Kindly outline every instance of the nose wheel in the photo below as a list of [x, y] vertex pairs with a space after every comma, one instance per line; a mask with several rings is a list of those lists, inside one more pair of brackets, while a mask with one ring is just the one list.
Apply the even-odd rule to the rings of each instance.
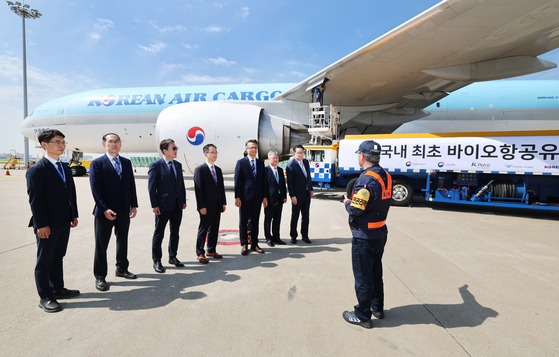
[[72, 176], [76, 177], [77, 176], [82, 176], [86, 174], [87, 172], [86, 168], [82, 166], [71, 166], [70, 168], [72, 175]]

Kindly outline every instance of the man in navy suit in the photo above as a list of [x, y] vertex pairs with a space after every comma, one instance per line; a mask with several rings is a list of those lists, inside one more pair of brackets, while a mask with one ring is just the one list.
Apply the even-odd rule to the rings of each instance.
[[32, 215], [28, 227], [33, 227], [37, 243], [37, 257], [35, 269], [35, 281], [40, 298], [39, 307], [46, 312], [56, 312], [63, 309], [56, 299], [69, 298], [80, 294], [79, 290], [70, 290], [64, 287], [63, 272], [63, 258], [66, 254], [70, 231], [70, 228], [76, 227], [78, 223], [78, 214], [75, 185], [70, 170], [66, 164], [62, 164], [58, 157], [64, 153], [65, 147], [64, 135], [60, 131], [51, 129], [41, 132], [38, 136], [39, 143], [46, 151], [45, 156], [26, 172], [27, 188]]
[[160, 148], [164, 157], [150, 164], [148, 172], [148, 189], [152, 208], [155, 215], [155, 229], [152, 241], [152, 258], [154, 262], [154, 270], [159, 273], [164, 273], [165, 269], [161, 263], [162, 253], [161, 245], [164, 235], [164, 231], [168, 221], [170, 223], [170, 236], [168, 249], [169, 257], [169, 263], [178, 267], [184, 267], [184, 264], [179, 261], [177, 257], [177, 253], [179, 241], [179, 230], [182, 219], [183, 210], [186, 208], [186, 194], [184, 180], [182, 170], [182, 166], [179, 162], [174, 160], [177, 156], [178, 147], [172, 139], [165, 139], [160, 142]]
[[120, 137], [114, 133], [108, 133], [103, 136], [102, 146], [106, 149], [106, 154], [92, 161], [90, 167], [90, 184], [95, 203], [94, 213], [95, 219], [95, 246], [94, 273], [96, 280], [96, 288], [100, 291], [106, 291], [110, 289], [105, 279], [107, 272], [107, 256], [106, 252], [113, 227], [116, 235], [116, 276], [128, 279], [137, 279], [136, 275], [128, 271], [129, 264], [127, 256], [130, 219], [136, 216], [138, 204], [132, 166], [130, 160], [119, 155], [122, 144]]
[[279, 161], [278, 152], [272, 150], [268, 152], [268, 158], [270, 165], [266, 167], [266, 177], [268, 184], [267, 199], [268, 197], [268, 204], [264, 211], [265, 212], [264, 229], [267, 244], [272, 247], [276, 244], [281, 245], [286, 244], [280, 238], [280, 227], [283, 203], [287, 202], [285, 177], [282, 168], [277, 166]]
[[292, 203], [292, 212], [290, 230], [291, 242], [296, 245], [296, 239], [298, 235], [297, 230], [297, 226], [299, 215], [301, 213], [301, 235], [304, 242], [310, 244], [311, 242], [308, 236], [310, 201], [313, 196], [313, 189], [311, 181], [310, 167], [308, 160], [304, 158], [304, 147], [298, 144], [294, 149], [294, 157], [289, 163], [286, 168], [287, 178], [287, 184]]
[[254, 139], [246, 141], [246, 146], [247, 156], [237, 161], [234, 178], [235, 186], [235, 206], [239, 207], [240, 215], [239, 223], [241, 250], [242, 255], [248, 255], [248, 235], [247, 231], [249, 218], [251, 222], [251, 250], [260, 253], [265, 253], [258, 245], [259, 219], [261, 208], [261, 203], [265, 208], [267, 204], [266, 194], [268, 189], [265, 173], [265, 168], [263, 162], [256, 158], [258, 141]]
[[216, 252], [221, 212], [225, 212], [226, 206], [226, 200], [222, 170], [214, 164], [217, 159], [217, 147], [212, 144], [208, 144], [203, 147], [203, 151], [206, 158], [206, 162], [197, 167], [194, 172], [194, 176], [195, 192], [197, 204], [197, 209], [200, 215], [200, 222], [198, 230], [196, 246], [196, 252], [198, 260], [201, 264], [207, 264], [208, 260], [204, 252], [204, 245], [207, 236], [207, 255], [217, 259], [221, 259], [222, 255]]

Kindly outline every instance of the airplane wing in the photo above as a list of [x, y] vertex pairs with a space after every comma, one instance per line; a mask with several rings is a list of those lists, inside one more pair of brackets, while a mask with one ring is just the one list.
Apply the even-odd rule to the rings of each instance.
[[395, 111], [403, 114], [420, 110], [441, 99], [449, 93], [473, 82], [499, 79], [532, 73], [556, 67], [554, 63], [535, 57], [559, 46], [559, 0], [447, 0], [440, 3], [308, 78], [276, 98], [305, 102], [311, 101], [311, 90], [324, 83], [323, 103], [346, 107], [356, 112]]

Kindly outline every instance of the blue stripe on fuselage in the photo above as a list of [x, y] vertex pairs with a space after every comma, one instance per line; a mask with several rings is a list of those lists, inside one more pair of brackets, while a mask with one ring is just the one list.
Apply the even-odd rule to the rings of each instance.
[[426, 108], [428, 110], [447, 109], [542, 109], [559, 108], [559, 81], [555, 80], [499, 80], [501, 81], [482, 82], [472, 84], [452, 93], [438, 102], [439, 106], [436, 103]]
[[[168, 106], [188, 102], [222, 100], [266, 101], [291, 88], [296, 85], [291, 83], [273, 83], [271, 84], [203, 85], [185, 86], [116, 88], [94, 90], [76, 93], [48, 102], [37, 107], [29, 117], [35, 118], [65, 115], [103, 114], [134, 113], [158, 113]], [[426, 110], [479, 109], [536, 109], [559, 108], [559, 81], [553, 80], [503, 80], [498, 81], [475, 83], [453, 93], [434, 104], [426, 108]]]
[[270, 84], [213, 85], [182, 86], [122, 88], [114, 88], [85, 91], [62, 97], [38, 106], [30, 116], [35, 118], [66, 115], [141, 113], [158, 113], [167, 107], [176, 104], [191, 102], [223, 100], [266, 101], [293, 87], [296, 84], [280, 84], [274, 83]]

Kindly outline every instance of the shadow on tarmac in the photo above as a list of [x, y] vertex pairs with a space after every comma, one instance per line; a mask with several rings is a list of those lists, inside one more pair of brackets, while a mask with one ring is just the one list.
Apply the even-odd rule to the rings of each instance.
[[[385, 319], [374, 321], [374, 328], [383, 328], [396, 327], [404, 325], [434, 324], [444, 328], [473, 327], [479, 326], [489, 318], [494, 318], [498, 316], [498, 312], [490, 308], [485, 307], [479, 304], [473, 295], [468, 290], [468, 285], [466, 284], [459, 288], [463, 301], [461, 304], [419, 304], [396, 307], [385, 311]], [[426, 316], [425, 309], [429, 312], [430, 316]]]
[[[344, 238], [333, 238], [323, 239], [317, 238], [310, 246], [299, 241], [297, 245], [293, 244], [278, 248], [267, 248], [261, 244], [266, 251], [265, 255], [252, 252], [246, 257], [241, 256], [239, 246], [239, 254], [223, 254], [223, 259], [218, 260], [210, 258], [210, 263], [205, 266], [193, 261], [185, 262], [186, 268], [178, 268], [166, 266], [166, 273], [138, 274], [138, 280], [125, 280], [108, 276], [107, 281], [111, 289], [107, 292], [95, 292], [83, 293], [74, 299], [64, 300], [64, 309], [82, 308], [105, 308], [118, 311], [144, 310], [163, 307], [176, 300], [195, 300], [207, 297], [205, 292], [198, 290], [189, 290], [219, 281], [234, 283], [242, 278], [238, 275], [229, 272], [246, 270], [254, 268], [272, 268], [277, 267], [276, 261], [287, 258], [296, 259], [303, 259], [308, 254], [324, 252], [334, 252], [341, 251], [341, 248], [327, 246], [329, 245], [350, 244], [352, 239]], [[115, 291], [117, 287], [126, 287], [126, 291]], [[90, 284], [94, 284], [93, 277]]]

